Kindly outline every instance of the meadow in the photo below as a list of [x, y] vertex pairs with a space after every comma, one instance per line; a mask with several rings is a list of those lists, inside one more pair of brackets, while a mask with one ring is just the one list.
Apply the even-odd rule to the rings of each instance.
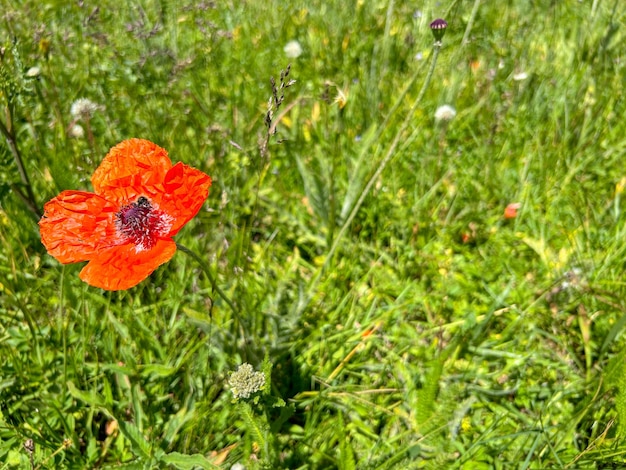
[[[626, 7], [621, 0], [549, 1], [319, 1], [152, 0], [117, 2], [2, 0], [0, 14], [0, 469], [166, 468], [177, 469], [582, 469], [626, 467], [626, 226], [621, 204], [626, 188], [626, 33]], [[167, 150], [171, 158], [212, 176], [209, 198], [175, 238], [180, 247], [172, 258], [134, 288], [112, 291], [90, 286], [78, 277], [85, 263], [61, 264], [43, 247], [38, 226], [44, 204], [64, 190], [92, 191], [92, 176], [111, 147], [129, 138], [147, 139]], [[445, 19], [447, 28], [431, 29], [436, 18]]]

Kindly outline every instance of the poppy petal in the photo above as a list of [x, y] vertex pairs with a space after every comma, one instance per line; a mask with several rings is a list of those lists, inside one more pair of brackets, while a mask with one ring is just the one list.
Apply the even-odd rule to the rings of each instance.
[[123, 290], [133, 287], [145, 279], [157, 268], [171, 259], [176, 250], [176, 245], [171, 239], [160, 239], [152, 249], [137, 252], [134, 244], [126, 244], [103, 250], [88, 263], [81, 271], [79, 275], [80, 279], [93, 286], [108, 290]]
[[90, 259], [101, 250], [105, 248], [120, 242], [116, 232], [115, 219], [116, 207], [105, 199], [93, 193], [78, 191], [64, 191], [44, 205], [44, 215], [39, 223], [42, 242], [50, 254], [63, 264], [82, 261]]
[[134, 138], [122, 142], [112, 148], [92, 176], [92, 185], [96, 194], [105, 195], [110, 200], [121, 206], [133, 201], [140, 195], [152, 196], [160, 190], [154, 186], [160, 186], [172, 165], [166, 150], [147, 140]]
[[161, 210], [166, 213], [174, 219], [169, 235], [173, 236], [190, 220], [195, 216], [208, 196], [209, 191], [212, 181], [210, 177], [201, 171], [179, 162], [168, 171], [165, 177], [163, 184], [164, 193], [155, 196], [154, 200]]

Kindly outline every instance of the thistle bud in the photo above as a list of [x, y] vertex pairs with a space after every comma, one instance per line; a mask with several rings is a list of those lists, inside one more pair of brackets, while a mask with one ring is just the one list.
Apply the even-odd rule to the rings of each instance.
[[445, 33], [446, 27], [447, 29], [448, 23], [444, 20], [440, 18], [430, 23], [430, 27], [433, 34], [437, 42], [441, 41]]

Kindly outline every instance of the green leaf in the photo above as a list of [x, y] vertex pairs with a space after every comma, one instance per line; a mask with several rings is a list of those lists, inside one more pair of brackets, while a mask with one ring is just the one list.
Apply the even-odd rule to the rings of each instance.
[[349, 435], [346, 431], [345, 423], [342, 412], [338, 416], [338, 424], [337, 429], [339, 442], [340, 468], [343, 470], [356, 470], [356, 465], [354, 453]]
[[94, 391], [87, 392], [79, 390], [74, 384], [74, 383], [68, 380], [67, 385], [68, 391], [72, 397], [85, 403], [95, 407], [106, 407], [106, 404], [103, 398], [101, 397]]
[[119, 429], [124, 436], [130, 443], [133, 450], [137, 455], [146, 460], [151, 459], [151, 445], [135, 425], [129, 422], [119, 421]]
[[198, 467], [205, 469], [219, 469], [220, 467], [212, 463], [201, 454], [195, 454], [189, 455], [176, 452], [172, 452], [167, 454], [160, 459], [160, 462], [173, 466], [178, 469], [187, 470], [192, 470]]
[[189, 411], [185, 406], [175, 414], [176, 415], [171, 416], [164, 428], [163, 435], [164, 441], [168, 444], [172, 443], [177, 435], [181, 428], [194, 417], [194, 413]]
[[146, 470], [150, 468], [144, 464], [139, 462], [128, 462], [130, 463], [126, 463], [113, 466], [106, 466], [102, 468], [108, 469], [112, 469], [119, 470], [117, 469], [134, 470]]
[[170, 376], [176, 373], [177, 369], [176, 367], [168, 366], [161, 364], [148, 364], [143, 367], [142, 374], [145, 376], [153, 376], [156, 378], [161, 378]]
[[425, 378], [423, 387], [417, 391], [418, 397], [417, 401], [418, 405], [416, 412], [417, 423], [424, 426], [434, 412], [435, 406], [435, 402], [439, 388], [439, 382], [443, 367], [441, 359], [436, 359], [431, 363], [429, 372]]

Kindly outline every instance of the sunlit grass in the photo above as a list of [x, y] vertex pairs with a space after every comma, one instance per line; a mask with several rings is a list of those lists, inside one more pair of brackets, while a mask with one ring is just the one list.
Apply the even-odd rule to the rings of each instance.
[[[45, 252], [13, 151], [5, 140], [0, 147], [0, 460], [9, 468], [184, 468], [348, 468], [589, 468], [624, 465], [626, 406], [624, 358], [624, 155], [624, 6], [616, 2], [423, 3], [419, 8], [400, 2], [146, 2], [87, 6], [87, 2], [3, 4], [1, 121], [12, 130], [39, 208], [62, 189], [91, 189], [89, 178], [110, 147], [129, 137], [147, 138], [167, 149], [172, 159], [206, 171], [214, 180], [208, 203], [175, 239], [202, 258], [211, 273], [182, 251], [133, 290], [106, 293], [80, 282], [78, 265], [62, 266]], [[245, 362], [265, 374], [267, 386], [250, 401], [235, 399], [228, 386], [230, 374]], [[293, 82], [273, 117], [276, 133], [269, 136], [266, 118], [273, 85], [290, 62]], [[418, 101], [434, 54], [429, 23], [440, 16], [449, 22], [432, 79]], [[71, 116], [71, 104], [84, 97], [100, 106], [88, 118]], [[434, 118], [439, 106], [451, 105], [457, 113], [449, 122]], [[288, 58], [284, 47], [295, 39], [302, 55]], [[520, 203], [515, 218], [503, 216], [510, 203]], [[13, 39], [22, 64], [15, 65]]]

